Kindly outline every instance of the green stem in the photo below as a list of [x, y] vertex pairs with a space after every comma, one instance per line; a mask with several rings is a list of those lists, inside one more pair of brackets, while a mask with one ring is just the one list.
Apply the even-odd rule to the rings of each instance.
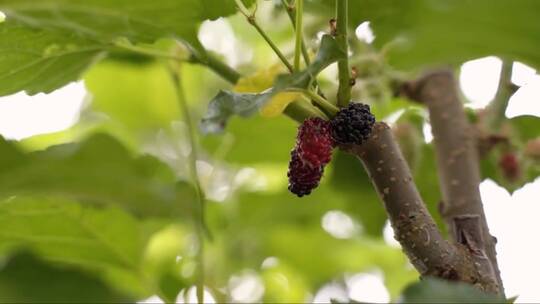
[[297, 92], [301, 93], [313, 101], [332, 116], [336, 114], [339, 110], [337, 107], [319, 95], [309, 90], [297, 88], [290, 88], [285, 91], [293, 92]]
[[303, 100], [299, 100], [301, 101], [296, 101], [288, 105], [284, 112], [285, 115], [301, 124], [305, 119], [312, 117], [319, 117], [326, 120], [328, 119], [328, 116], [320, 110], [309, 103]]
[[122, 40], [119, 40], [112, 43], [115, 47], [130, 51], [139, 54], [159, 58], [173, 60], [180, 62], [183, 61], [189, 61], [193, 63], [201, 64], [206, 66], [226, 80], [234, 84], [239, 80], [240, 74], [234, 69], [218, 59], [215, 55], [208, 53], [201, 55], [195, 52], [194, 51], [188, 59], [188, 57], [180, 56], [158, 50], [136, 46]]
[[238, 8], [243, 15], [246, 16], [246, 17], [250, 15], [250, 13], [248, 9], [245, 6], [242, 1], [243, 0], [235, 0], [235, 2]]
[[300, 69], [301, 51], [303, 44], [303, 0], [296, 0], [296, 10], [295, 29], [296, 34], [295, 49], [294, 65], [294, 69], [297, 73]]
[[251, 17], [247, 17], [248, 22], [255, 28], [279, 58], [291, 73], [294, 71], [293, 66], [289, 63], [287, 59], [275, 44], [266, 33], [258, 24], [253, 16], [249, 16]]
[[336, 41], [338, 45], [347, 55], [344, 59], [338, 61], [339, 80], [338, 95], [337, 94], [338, 105], [342, 107], [347, 106], [351, 98], [350, 69], [348, 59], [348, 43], [347, 39], [348, 17], [348, 0], [336, 0]]
[[198, 201], [197, 208], [198, 217], [195, 224], [198, 247], [196, 259], [197, 259], [197, 280], [196, 284], [197, 292], [197, 297], [198, 303], [204, 303], [204, 273], [205, 269], [204, 264], [204, 235], [206, 230], [207, 232], [205, 221], [205, 200], [196, 167], [197, 155], [197, 146], [195, 130], [193, 123], [185, 97], [178, 72], [173, 67], [169, 67], [170, 73], [176, 93], [180, 108], [184, 116], [184, 120], [188, 130], [188, 135], [191, 147], [191, 152], [189, 156], [189, 162], [191, 178], [195, 189], [196, 195]]
[[[295, 29], [296, 31], [296, 19], [295, 21], [296, 12], [295, 8], [288, 3], [287, 0], [281, 0], [282, 4], [285, 8], [288, 15], [294, 30]], [[307, 49], [305, 41], [304, 42], [303, 40], [301, 49], [303, 58], [304, 58], [304, 61], [308, 66], [311, 62]]]
[[192, 62], [201, 64], [206, 66], [212, 70], [212, 71], [220, 76], [232, 84], [236, 84], [241, 77], [240, 73], [222, 61], [218, 59], [215, 55], [208, 53], [203, 57], [194, 53], [190, 59], [191, 63]]
[[488, 107], [487, 125], [490, 130], [497, 131], [500, 127], [505, 118], [505, 113], [510, 99], [515, 92], [515, 85], [514, 87], [511, 81], [512, 71], [513, 62], [509, 60], [503, 60], [497, 92], [492, 102]]
[[294, 69], [292, 65], [288, 61], [287, 59], [275, 44], [266, 33], [259, 25], [256, 20], [254, 14], [250, 13], [241, 0], [235, 0], [237, 6], [240, 11], [247, 19], [248, 23], [252, 25], [258, 32], [272, 49], [274, 52], [288, 69], [292, 73]]

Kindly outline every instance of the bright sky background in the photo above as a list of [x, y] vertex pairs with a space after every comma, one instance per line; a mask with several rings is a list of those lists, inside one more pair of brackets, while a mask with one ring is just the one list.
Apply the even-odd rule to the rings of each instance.
[[[503, 278], [508, 296], [519, 295], [518, 302], [539, 302], [538, 274], [540, 270], [540, 243], [535, 232], [540, 230], [540, 222], [537, 218], [540, 213], [540, 179], [511, 194], [490, 180], [483, 181], [480, 188], [491, 232], [498, 238], [497, 250]], [[50, 94], [41, 94], [31, 97], [23, 93], [0, 98], [0, 135], [10, 139], [19, 140], [33, 135], [58, 131], [68, 128], [77, 122], [86, 92], [83, 83], [74, 83]], [[494, 97], [502, 61], [495, 57], [488, 57], [465, 63], [461, 68], [460, 84], [466, 97], [473, 102], [471, 106], [480, 108], [484, 106]], [[347, 277], [347, 291], [332, 282], [320, 289], [311, 301], [320, 302], [328, 302], [330, 296], [343, 299], [347, 295], [356, 301], [377, 302], [386, 302], [390, 299], [383, 283], [383, 274], [374, 269], [374, 272], [354, 274]], [[520, 63], [514, 63], [513, 82], [522, 86], [512, 99], [506, 114], [510, 117], [526, 114], [540, 116], [540, 77], [535, 70]], [[252, 302], [258, 300], [249, 295], [262, 295], [260, 281], [254, 274], [245, 274], [231, 281], [230, 288], [237, 301]], [[321, 221], [323, 228], [336, 237], [345, 237], [359, 227], [347, 215], [337, 211], [330, 211]], [[245, 59], [236, 55], [237, 45], [220, 44], [219, 36], [210, 37], [202, 36], [203, 42], [215, 44], [214, 48], [227, 51], [229, 62], [236, 66]], [[369, 30], [369, 24], [362, 24], [356, 31], [358, 37], [370, 42], [375, 38]], [[396, 246], [390, 227], [385, 232], [385, 238], [389, 244]], [[230, 42], [235, 34], [226, 29], [226, 40]], [[188, 292], [188, 298], [194, 298], [193, 292]], [[222, 27], [229, 24], [220, 21]]]

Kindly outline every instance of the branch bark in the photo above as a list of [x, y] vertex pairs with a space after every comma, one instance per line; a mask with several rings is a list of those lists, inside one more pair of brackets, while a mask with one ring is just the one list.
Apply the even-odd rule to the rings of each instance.
[[452, 70], [438, 70], [425, 75], [410, 85], [409, 97], [425, 104], [428, 108], [433, 135], [441, 190], [443, 197], [441, 212], [451, 232], [454, 241], [467, 247], [479, 273], [487, 283], [484, 289], [504, 295], [504, 291], [497, 263], [495, 245], [496, 239], [490, 234], [484, 212], [479, 190], [479, 185], [481, 181], [475, 140], [474, 131], [468, 120], [458, 93], [457, 85]]
[[487, 283], [477, 270], [466, 247], [449, 243], [442, 236], [422, 200], [414, 182], [409, 168], [389, 127], [384, 123], [376, 123], [370, 137], [364, 144], [357, 146], [347, 146], [342, 148], [360, 159], [369, 175], [384, 205], [395, 232], [395, 237], [399, 242], [411, 262], [422, 276], [434, 276], [451, 280], [457, 280], [477, 285], [482, 288]]

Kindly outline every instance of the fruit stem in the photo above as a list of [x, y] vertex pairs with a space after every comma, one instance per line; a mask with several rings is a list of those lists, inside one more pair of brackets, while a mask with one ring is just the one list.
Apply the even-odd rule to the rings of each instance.
[[318, 117], [327, 120], [330, 118], [326, 114], [319, 109], [313, 106], [309, 103], [303, 100], [299, 100], [292, 103], [288, 105], [284, 112], [285, 115], [299, 123], [302, 123], [306, 119], [312, 117]]
[[348, 0], [336, 0], [336, 29], [335, 38], [337, 43], [341, 50], [345, 52], [346, 55], [344, 59], [338, 61], [338, 67], [339, 75], [338, 73], [339, 83], [337, 99], [339, 107], [346, 107], [351, 98], [351, 92], [350, 71], [348, 59], [348, 42], [347, 38], [348, 18]]
[[313, 101], [325, 111], [332, 115], [333, 117], [339, 110], [339, 109], [327, 100], [319, 95], [311, 91], [306, 89], [294, 88], [290, 88], [285, 91], [296, 92], [297, 92], [301, 93]]

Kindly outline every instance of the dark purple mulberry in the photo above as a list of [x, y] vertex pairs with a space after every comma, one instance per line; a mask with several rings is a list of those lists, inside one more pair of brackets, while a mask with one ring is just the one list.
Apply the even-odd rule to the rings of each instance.
[[366, 140], [367, 140], [371, 132], [376, 119], [371, 112], [368, 105], [360, 103], [350, 103], [347, 107], [341, 109], [331, 121], [332, 137], [336, 144], [353, 144], [360, 145]]
[[296, 148], [298, 155], [303, 162], [313, 168], [316, 168], [328, 164], [331, 159], [333, 147], [333, 142], [330, 123], [320, 118], [310, 118], [305, 120], [299, 128], [296, 143]]
[[291, 159], [289, 163], [289, 169], [288, 173], [289, 183], [288, 190], [300, 197], [310, 194], [312, 190], [318, 186], [319, 182], [322, 177], [323, 173], [323, 166], [313, 167], [302, 161], [297, 150], [295, 148], [291, 153]]

